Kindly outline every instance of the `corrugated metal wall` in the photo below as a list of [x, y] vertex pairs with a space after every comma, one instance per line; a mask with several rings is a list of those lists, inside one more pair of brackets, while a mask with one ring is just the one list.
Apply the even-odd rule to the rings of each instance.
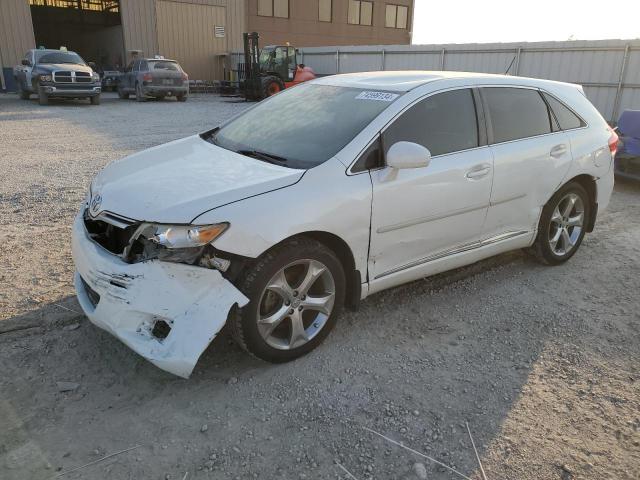
[[615, 120], [623, 109], [640, 109], [640, 40], [605, 40], [600, 41], [581, 41], [496, 44], [465, 44], [394, 46], [325, 47], [312, 47], [300, 49], [304, 63], [310, 66], [321, 75], [362, 71], [391, 70], [454, 70], [504, 74], [509, 68], [509, 74], [549, 79], [582, 84], [586, 94], [607, 120]]
[[12, 70], [13, 66], [19, 62], [28, 50], [35, 47], [35, 41], [30, 10], [27, 0], [0, 0], [0, 86], [3, 90], [7, 85], [13, 85]]
[[[214, 33], [214, 26], [225, 26], [226, 20], [226, 13], [224, 7], [197, 4], [186, 4], [163, 0], [158, 0], [156, 5], [157, 25], [159, 51], [168, 58], [173, 58], [178, 60], [186, 72], [194, 79], [207, 79], [222, 78], [222, 59], [219, 55], [226, 51], [226, 38], [215, 38]], [[182, 27], [189, 24], [188, 29]]]
[[[214, 58], [214, 54], [219, 54], [242, 48], [242, 34], [246, 27], [246, 0], [121, 0], [121, 12], [126, 50], [142, 50], [144, 56], [152, 56], [158, 54], [174, 58], [182, 64], [192, 79], [207, 80], [221, 79], [222, 75], [220, 58]], [[225, 25], [225, 38], [215, 38], [213, 33], [214, 25]], [[196, 57], [202, 60], [197, 62]]]

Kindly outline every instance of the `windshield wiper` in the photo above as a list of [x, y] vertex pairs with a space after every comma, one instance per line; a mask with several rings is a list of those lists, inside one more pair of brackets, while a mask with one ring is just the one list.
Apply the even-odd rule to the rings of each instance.
[[266, 161], [269, 163], [277, 164], [277, 165], [288, 162], [287, 158], [265, 152], [260, 151], [256, 150], [238, 150], [236, 153]]

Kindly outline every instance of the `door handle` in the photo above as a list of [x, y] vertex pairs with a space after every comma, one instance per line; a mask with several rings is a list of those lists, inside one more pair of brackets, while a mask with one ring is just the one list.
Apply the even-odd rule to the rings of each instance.
[[550, 152], [550, 156], [554, 158], [557, 158], [563, 156], [566, 152], [567, 154], [567, 148], [565, 144], [560, 144], [553, 147]]
[[467, 172], [464, 176], [468, 179], [473, 180], [479, 179], [489, 174], [491, 170], [491, 166], [484, 164], [476, 166]]

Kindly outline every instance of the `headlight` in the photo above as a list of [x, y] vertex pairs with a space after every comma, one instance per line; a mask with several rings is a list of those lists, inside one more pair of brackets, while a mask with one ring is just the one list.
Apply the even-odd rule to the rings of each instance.
[[181, 226], [159, 225], [155, 226], [155, 233], [147, 239], [169, 249], [174, 249], [196, 247], [202, 246], [210, 243], [217, 238], [230, 226], [227, 222], [212, 225], [192, 226]]
[[40, 75], [39, 77], [40, 81], [44, 82], [48, 82], [52, 81], [52, 76], [50, 75]]
[[93, 71], [92, 76], [93, 81], [99, 81], [100, 79], [100, 77], [98, 73], [94, 72]]

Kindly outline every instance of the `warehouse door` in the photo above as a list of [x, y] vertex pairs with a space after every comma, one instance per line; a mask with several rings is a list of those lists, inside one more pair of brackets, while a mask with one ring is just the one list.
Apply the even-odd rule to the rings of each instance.
[[157, 25], [159, 54], [171, 59], [177, 60], [188, 74], [191, 80], [211, 80], [222, 79], [222, 57], [217, 56], [226, 52], [225, 7], [186, 3], [163, 0], [157, 0]]

